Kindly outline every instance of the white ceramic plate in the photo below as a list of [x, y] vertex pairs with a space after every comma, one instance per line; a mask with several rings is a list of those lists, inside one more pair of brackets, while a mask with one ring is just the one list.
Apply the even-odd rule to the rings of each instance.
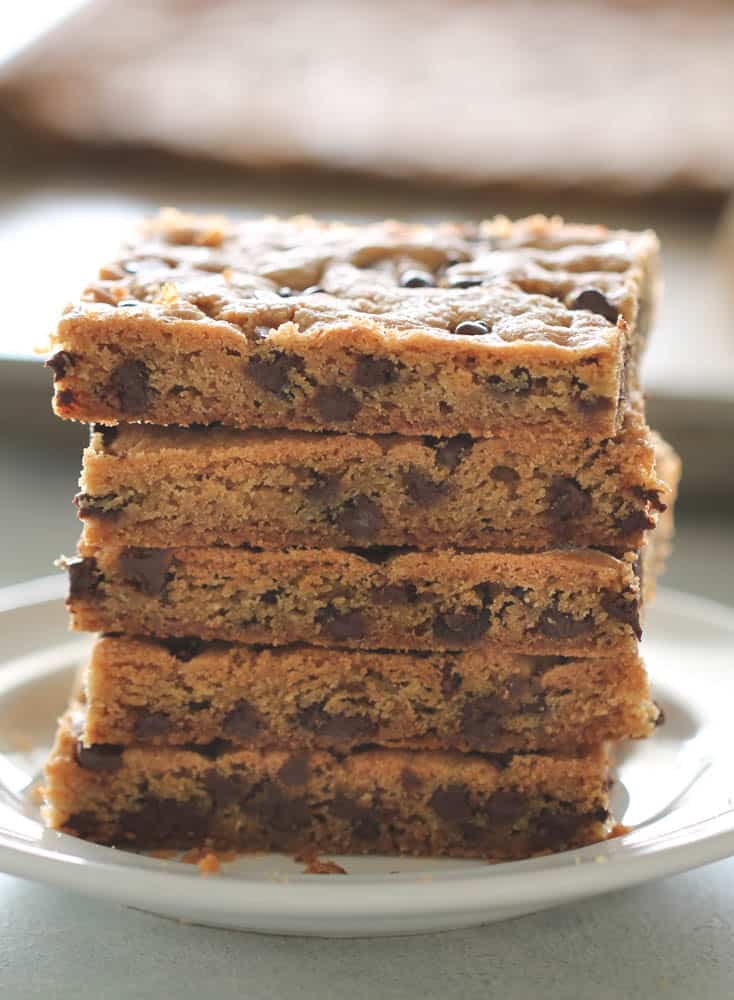
[[667, 719], [651, 740], [626, 746], [619, 760], [613, 795], [616, 817], [634, 828], [631, 833], [603, 844], [544, 858], [491, 866], [474, 862], [337, 856], [349, 876], [304, 876], [301, 865], [279, 855], [243, 857], [213, 876], [201, 876], [196, 867], [102, 847], [42, 828], [37, 809], [23, 792], [39, 769], [50, 742], [56, 715], [63, 709], [74, 671], [90, 640], [70, 640], [64, 633], [64, 614], [59, 594], [63, 584], [53, 577], [0, 592], [0, 664], [9, 650], [14, 659], [0, 666], [0, 830], [0, 870], [189, 922], [272, 933], [343, 936], [404, 934], [457, 928], [486, 923], [644, 882], [734, 854], [734, 790], [731, 775], [734, 680], [734, 613], [707, 601], [663, 591], [648, 616], [644, 648], [656, 696]]

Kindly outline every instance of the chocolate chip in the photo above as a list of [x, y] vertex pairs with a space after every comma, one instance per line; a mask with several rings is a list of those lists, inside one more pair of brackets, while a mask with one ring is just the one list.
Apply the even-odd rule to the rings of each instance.
[[171, 637], [161, 641], [163, 646], [178, 660], [184, 662], [188, 662], [201, 653], [206, 644], [202, 639], [192, 636], [186, 637]]
[[125, 581], [147, 596], [158, 597], [163, 591], [168, 581], [168, 575], [173, 559], [173, 550], [166, 548], [162, 549], [134, 547], [123, 550], [118, 557], [117, 563], [118, 569]]
[[317, 612], [316, 621], [321, 627], [322, 632], [335, 641], [340, 641], [363, 638], [367, 631], [367, 623], [363, 614], [358, 611], [338, 611], [332, 604]]
[[243, 775], [233, 772], [230, 776], [226, 776], [216, 769], [212, 768], [206, 771], [203, 776], [204, 786], [211, 797], [213, 806], [219, 809], [224, 809], [241, 801], [244, 794], [249, 790]]
[[340, 743], [363, 742], [376, 733], [377, 727], [375, 722], [366, 715], [349, 715], [342, 713], [330, 713], [325, 711], [321, 704], [314, 704], [298, 711], [297, 718], [301, 727], [318, 735]]
[[519, 474], [514, 468], [502, 465], [496, 465], [490, 471], [490, 476], [494, 481], [501, 482], [509, 486], [514, 486], [519, 479]]
[[646, 512], [642, 510], [635, 510], [625, 515], [614, 519], [615, 528], [622, 534], [635, 534], [639, 532], [648, 530], [654, 527], [654, 522]]
[[453, 333], [462, 336], [481, 336], [490, 332], [490, 328], [485, 322], [479, 321], [462, 321], [454, 328]]
[[481, 599], [484, 606], [492, 604], [499, 595], [505, 592], [505, 585], [494, 582], [486, 581], [477, 585], [473, 588], [475, 592]]
[[376, 841], [380, 833], [380, 822], [378, 818], [378, 803], [371, 808], [361, 805], [349, 796], [340, 792], [334, 798], [331, 809], [332, 813], [339, 818], [350, 821], [353, 836], [358, 840], [371, 841]]
[[627, 599], [622, 593], [606, 592], [602, 596], [601, 603], [602, 607], [612, 619], [622, 622], [630, 627], [639, 641], [642, 636], [639, 611], [639, 601], [635, 598]]
[[104, 447], [109, 447], [117, 437], [119, 433], [119, 425], [106, 425], [99, 423], [92, 424], [92, 434], [101, 434], [102, 438], [102, 443]]
[[121, 768], [123, 763], [122, 757], [124, 748], [120, 745], [99, 743], [86, 747], [78, 740], [75, 750], [75, 758], [78, 765], [87, 770], [99, 772], [108, 772], [115, 771]]
[[327, 505], [333, 502], [339, 494], [341, 485], [341, 476], [334, 474], [324, 474], [312, 471], [313, 480], [312, 484], [304, 488], [304, 494], [307, 499], [312, 502]]
[[572, 302], [571, 308], [575, 310], [586, 310], [602, 316], [611, 323], [616, 324], [620, 310], [613, 306], [602, 292], [594, 288], [590, 288], [581, 291]]
[[75, 557], [67, 560], [65, 564], [69, 579], [69, 598], [85, 598], [95, 594], [103, 578], [94, 557]]
[[468, 434], [460, 434], [439, 443], [435, 449], [435, 461], [437, 465], [452, 472], [463, 460], [473, 447], [473, 440]]
[[443, 697], [447, 700], [451, 698], [460, 687], [463, 679], [461, 674], [455, 670], [451, 662], [443, 663], [441, 678], [441, 690]]
[[55, 398], [58, 405], [62, 407], [70, 407], [75, 401], [75, 397], [73, 391], [70, 389], [65, 389], [57, 392]]
[[593, 818], [590, 813], [560, 812], [553, 813], [547, 812], [540, 816], [535, 826], [535, 835], [533, 839], [533, 845], [535, 849], [554, 847], [557, 848], [572, 841], [582, 826]]
[[310, 772], [310, 754], [307, 752], [301, 752], [289, 757], [281, 767], [278, 772], [278, 777], [280, 781], [289, 786], [298, 785], [302, 785], [307, 782]]
[[460, 611], [441, 614], [436, 617], [433, 624], [434, 636], [440, 641], [446, 643], [460, 642], [465, 643], [476, 641], [483, 637], [489, 629], [491, 618], [491, 612], [485, 608], [465, 608]]
[[354, 554], [374, 565], [381, 565], [386, 563], [402, 550], [393, 546], [372, 546], [367, 548], [348, 548], [344, 550]]
[[357, 362], [354, 375], [354, 381], [356, 385], [366, 388], [372, 388], [383, 385], [394, 383], [399, 378], [399, 368], [397, 364], [388, 358], [383, 358], [371, 356], [361, 356]]
[[106, 508], [102, 506], [103, 502], [117, 499], [116, 494], [109, 494], [99, 497], [95, 497], [85, 493], [78, 493], [74, 497], [72, 502], [78, 511], [78, 517], [83, 520], [89, 518], [95, 517], [101, 519], [114, 520], [121, 513], [121, 508]]
[[284, 833], [306, 828], [311, 820], [310, 812], [305, 798], [301, 796], [289, 797], [274, 782], [265, 782], [252, 802], [253, 812], [260, 817], [267, 828]]
[[145, 740], [165, 735], [170, 732], [173, 727], [172, 721], [166, 713], [162, 712], [148, 712], [144, 711], [139, 714], [134, 725], [134, 733], [137, 738]]
[[448, 494], [448, 484], [436, 482], [416, 467], [411, 466], [402, 476], [405, 488], [412, 501], [421, 506], [431, 506]]
[[146, 365], [141, 361], [128, 360], [117, 366], [113, 371], [109, 380], [109, 385], [112, 392], [117, 398], [121, 412], [126, 415], [143, 415], [148, 407], [150, 399], [149, 371]]
[[271, 589], [261, 594], [259, 600], [264, 604], [268, 606], [273, 606], [277, 604], [279, 597], [283, 592], [282, 588], [277, 588], [275, 589]]
[[187, 743], [183, 745], [184, 749], [210, 760], [215, 760], [232, 752], [232, 745], [231, 741], [220, 738], [216, 738], [205, 744], [197, 743]]
[[579, 396], [576, 400], [579, 407], [586, 416], [595, 416], [613, 409], [614, 403], [612, 399], [606, 397], [594, 396]]
[[334, 385], [324, 386], [317, 390], [313, 400], [315, 406], [323, 420], [329, 422], [343, 422], [352, 420], [362, 406], [351, 390], [342, 388]]
[[168, 798], [145, 797], [136, 810], [126, 810], [120, 813], [119, 825], [124, 842], [147, 847], [158, 845], [173, 846], [181, 846], [193, 843], [199, 844], [203, 842], [209, 832], [209, 812], [198, 799], [182, 800]]
[[470, 819], [474, 815], [468, 791], [465, 786], [457, 784], [451, 784], [436, 789], [429, 801], [429, 805], [442, 819], [452, 822], [457, 822]]
[[374, 589], [371, 594], [371, 599], [376, 605], [385, 606], [404, 605], [414, 603], [417, 599], [417, 589], [415, 585], [409, 582], [397, 584], [387, 584]]
[[255, 737], [260, 727], [260, 716], [256, 709], [246, 699], [240, 699], [224, 717], [222, 724], [222, 730], [226, 736], [240, 740], [250, 740]]
[[210, 709], [212, 705], [211, 699], [203, 699], [201, 700], [194, 700], [187, 702], [187, 708], [189, 712], [194, 713]]
[[399, 283], [401, 287], [410, 288], [433, 287], [435, 283], [432, 275], [427, 272], [415, 269], [403, 271], [400, 277]]
[[423, 786], [423, 780], [416, 772], [409, 768], [404, 768], [401, 772], [400, 779], [402, 787], [408, 792], [417, 792], [421, 790]]
[[564, 477], [554, 477], [546, 492], [546, 499], [549, 515], [558, 522], [574, 521], [590, 515], [592, 508], [592, 501], [588, 492], [582, 488], [575, 479]]
[[464, 735], [476, 739], [481, 739], [487, 729], [491, 730], [499, 717], [515, 713], [518, 707], [509, 699], [504, 699], [496, 695], [486, 695], [467, 699], [463, 706], [461, 728]]
[[380, 507], [375, 501], [364, 495], [359, 495], [343, 506], [335, 518], [336, 526], [356, 541], [368, 543], [372, 541], [383, 526], [384, 520]]
[[482, 811], [489, 821], [495, 823], [512, 823], [524, 815], [528, 809], [528, 803], [526, 798], [513, 790], [498, 790], [490, 796]]
[[44, 367], [52, 369], [54, 381], [64, 378], [69, 368], [74, 366], [75, 360], [72, 354], [64, 350], [60, 350], [56, 352], [44, 362]]
[[538, 621], [538, 630], [544, 635], [550, 638], [565, 640], [575, 638], [586, 634], [593, 630], [595, 625], [592, 615], [588, 613], [583, 619], [577, 619], [573, 615], [559, 611], [557, 607], [551, 606], [543, 611]]
[[290, 377], [293, 372], [303, 373], [304, 369], [304, 361], [299, 356], [282, 352], [276, 352], [271, 356], [262, 358], [258, 357], [253, 357], [248, 360], [246, 367], [247, 373], [257, 386], [275, 395], [285, 396], [290, 386]]

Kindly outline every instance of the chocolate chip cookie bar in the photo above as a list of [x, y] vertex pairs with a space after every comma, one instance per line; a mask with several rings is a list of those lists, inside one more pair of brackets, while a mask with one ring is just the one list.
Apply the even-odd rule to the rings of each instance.
[[50, 826], [102, 843], [150, 849], [210, 846], [224, 848], [300, 851], [310, 844], [323, 851], [479, 857], [494, 860], [517, 858], [580, 846], [604, 839], [609, 833], [608, 760], [601, 748], [576, 757], [530, 755], [498, 756], [403, 750], [373, 750], [336, 757], [325, 750], [304, 751], [239, 749], [106, 746], [84, 749], [79, 735], [84, 726], [83, 711], [72, 711], [62, 722], [46, 771], [46, 820]]
[[275, 549], [289, 544], [320, 547], [408, 545], [423, 548], [457, 545], [467, 548], [535, 551], [570, 544], [604, 548], [619, 554], [638, 548], [664, 508], [664, 484], [656, 469], [654, 445], [638, 409], [628, 411], [621, 434], [599, 443], [558, 440], [543, 446], [525, 439], [421, 438], [203, 429], [164, 428], [139, 425], [95, 426], [86, 451], [76, 504], [86, 543], [161, 546], [245, 544]]
[[460, 649], [489, 643], [511, 651], [536, 654], [595, 655], [629, 646], [640, 636], [639, 607], [640, 589], [632, 552], [624, 560], [593, 550], [560, 550], [529, 554], [433, 550], [429, 552], [372, 549], [355, 552], [332, 549], [295, 549], [272, 551], [221, 547], [162, 549], [112, 546], [96, 549], [81, 545], [79, 558], [66, 561], [70, 582], [68, 604], [75, 629], [159, 636], [183, 636], [280, 645], [296, 642], [349, 647], [430, 650]]
[[412, 225], [388, 221], [358, 226], [301, 218], [232, 222], [170, 211], [153, 220], [65, 313], [53, 335], [54, 410], [61, 417], [93, 422], [143, 421], [158, 424], [222, 423], [231, 427], [350, 431], [364, 434], [453, 435], [605, 439], [621, 430], [629, 387], [636, 385], [637, 361], [653, 316], [657, 293], [658, 241], [651, 232], [631, 233], [537, 217], [513, 223], [503, 218], [474, 225]]
[[568, 751], [612, 740], [643, 737], [652, 732], [658, 712], [650, 698], [644, 666], [634, 651], [608, 658], [532, 657], [499, 652], [419, 653], [369, 652], [308, 647], [256, 648], [238, 644], [205, 643], [197, 639], [144, 640], [105, 636], [96, 642], [84, 677], [86, 716], [82, 739], [85, 752], [98, 744], [195, 745], [225, 740], [238, 747], [322, 748], [343, 752], [368, 743], [384, 747], [496, 752], [541, 750]]

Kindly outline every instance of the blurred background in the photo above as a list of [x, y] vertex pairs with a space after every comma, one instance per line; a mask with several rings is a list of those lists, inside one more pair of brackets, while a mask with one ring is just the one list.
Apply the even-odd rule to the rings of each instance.
[[664, 249], [665, 301], [645, 367], [650, 422], [675, 445], [685, 459], [676, 548], [666, 582], [734, 605], [734, 214], [727, 206], [734, 180], [734, 5], [727, 2], [521, 0], [511, 4], [482, 0], [309, 0], [238, 0], [149, 0], [145, 2], [25, 2], [4, 19], [0, 50], [0, 257], [4, 285], [0, 331], [0, 503], [4, 539], [0, 586], [48, 574], [55, 556], [74, 547], [79, 528], [71, 507], [86, 430], [51, 417], [49, 376], [32, 350], [43, 343], [61, 307], [78, 292], [137, 218], [163, 204], [244, 214], [306, 212], [325, 217], [474, 218], [542, 212], [576, 220], [659, 230]]

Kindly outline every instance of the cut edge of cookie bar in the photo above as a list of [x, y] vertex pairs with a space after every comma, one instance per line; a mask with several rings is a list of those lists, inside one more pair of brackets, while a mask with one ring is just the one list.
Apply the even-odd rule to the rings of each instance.
[[632, 645], [639, 636], [639, 584], [633, 552], [621, 559], [593, 550], [560, 550], [527, 554], [457, 551], [294, 549], [274, 551], [221, 547], [158, 549], [116, 547], [90, 548], [81, 544], [79, 558], [61, 561], [69, 573], [70, 586], [68, 602], [74, 629], [160, 636], [186, 636], [278, 645], [296, 642], [367, 649], [457, 649], [497, 645], [512, 651], [544, 655], [605, 655]]
[[170, 748], [109, 747], [82, 768], [77, 760], [78, 732], [84, 709], [77, 706], [62, 719], [46, 769], [44, 820], [50, 827], [105, 844], [145, 849], [205, 846], [243, 850], [300, 851], [309, 846], [336, 852], [475, 857], [490, 860], [514, 859], [582, 846], [605, 839], [610, 832], [608, 789], [609, 758], [605, 748], [596, 748], [577, 758], [536, 755], [496, 756], [420, 751], [370, 750], [338, 757], [324, 751], [238, 750], [217, 755]]
[[[182, 244], [180, 233], [165, 226], [153, 241], [129, 249], [61, 320], [53, 338], [54, 406], [58, 416], [89, 421], [143, 420], [157, 424], [221, 423], [239, 427], [269, 427], [486, 436], [515, 432], [520, 421], [538, 435], [548, 421], [557, 430], [600, 439], [619, 429], [627, 391], [635, 386], [640, 337], [636, 335], [640, 299], [652, 300], [658, 248], [654, 234], [613, 233], [598, 227], [566, 227], [558, 220], [526, 220], [505, 232], [506, 224], [428, 229], [387, 223], [379, 230], [267, 219], [261, 225], [285, 228], [293, 244], [284, 250], [277, 236], [238, 236], [236, 227], [225, 232], [219, 245]], [[393, 275], [393, 265], [411, 253], [422, 253], [440, 270], [443, 287], [426, 287]], [[309, 252], [298, 241], [311, 239], [320, 283], [313, 286]], [[293, 288], [297, 261], [310, 287]], [[563, 232], [577, 242], [563, 247]], [[257, 222], [240, 227], [247, 234]], [[195, 240], [195, 219], [188, 236]]]
[[181, 545], [336, 546], [406, 545], [427, 548], [454, 545], [472, 549], [535, 551], [567, 545], [601, 548], [619, 554], [637, 548], [658, 520], [665, 485], [656, 469], [655, 445], [639, 404], [627, 412], [622, 432], [599, 444], [561, 439], [546, 448], [526, 440], [476, 439], [464, 435], [442, 439], [278, 431], [241, 431], [224, 428], [188, 428], [125, 424], [114, 427], [95, 425], [84, 453], [79, 495], [75, 499], [86, 545], [127, 544], [164, 547]]
[[154, 745], [206, 744], [223, 739], [239, 747], [321, 748], [341, 752], [368, 744], [386, 747], [484, 752], [571, 751], [608, 741], [649, 736], [659, 714], [651, 699], [644, 664], [633, 650], [613, 658], [572, 659], [472, 651], [456, 654], [408, 654], [299, 647], [264, 649], [237, 644], [206, 643], [196, 639], [159, 641], [116, 637], [99, 637], [91, 653], [84, 680], [86, 711], [82, 745], [93, 750], [95, 744]]

